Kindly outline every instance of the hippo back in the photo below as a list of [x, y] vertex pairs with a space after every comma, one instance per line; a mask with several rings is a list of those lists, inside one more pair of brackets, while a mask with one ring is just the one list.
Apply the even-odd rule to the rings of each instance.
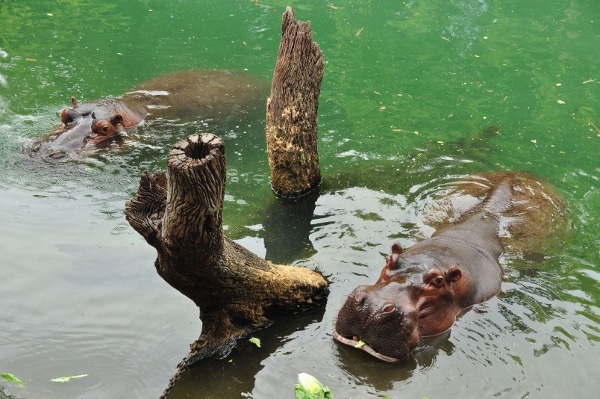
[[[487, 205], [488, 210], [498, 218], [498, 233], [505, 252], [514, 255], [531, 251], [544, 251], [555, 245], [558, 236], [564, 235], [569, 228], [568, 208], [564, 200], [554, 187], [544, 180], [527, 172], [504, 171], [483, 173], [468, 176], [461, 179], [450, 188], [441, 192], [433, 203], [424, 211], [424, 223], [439, 231]], [[493, 191], [503, 187], [510, 196], [510, 201], [503, 206], [489, 207], [489, 200]]]
[[195, 120], [199, 119], [208, 120], [216, 120], [222, 123], [230, 119], [239, 121], [256, 119], [257, 114], [263, 116], [270, 87], [269, 81], [246, 73], [221, 70], [187, 70], [164, 75], [137, 86], [131, 91], [123, 96], [126, 103], [144, 103], [153, 118]]

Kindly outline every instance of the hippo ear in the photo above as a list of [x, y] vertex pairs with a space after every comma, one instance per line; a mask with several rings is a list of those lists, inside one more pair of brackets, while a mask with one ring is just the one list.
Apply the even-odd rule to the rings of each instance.
[[73, 95], [71, 98], [71, 103], [73, 108], [77, 108], [79, 104], [78, 103], [75, 97]]
[[381, 273], [377, 283], [388, 281], [390, 278], [390, 273], [398, 268], [398, 256], [402, 253], [402, 249], [400, 245], [395, 242], [392, 246], [392, 254], [386, 258], [386, 264]]
[[456, 282], [462, 278], [462, 272], [459, 268], [455, 267], [454, 267], [447, 271], [446, 276], [446, 281], [451, 282]]
[[119, 113], [115, 113], [117, 114], [113, 115], [110, 121], [110, 123], [114, 125], [115, 126], [123, 123], [123, 118], [121, 114]]
[[396, 269], [398, 256], [399, 255], [403, 252], [402, 248], [399, 243], [394, 243], [392, 246], [392, 255], [388, 256], [386, 260], [386, 268], [390, 270], [392, 270]]

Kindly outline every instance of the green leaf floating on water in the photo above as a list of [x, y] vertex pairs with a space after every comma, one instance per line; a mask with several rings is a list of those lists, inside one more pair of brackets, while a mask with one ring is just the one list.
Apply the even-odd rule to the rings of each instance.
[[362, 340], [360, 340], [356, 343], [355, 348], [361, 348], [365, 346], [366, 344], [366, 342]]
[[261, 347], [261, 341], [260, 339], [255, 337], [251, 337], [249, 340], [251, 343], [255, 345], [259, 348]]
[[1, 374], [0, 375], [1, 377], [10, 382], [15, 383], [22, 387], [23, 387], [24, 384], [23, 384], [22, 380], [21, 380], [12, 374], [10, 373], [3, 373]]
[[84, 374], [80, 375], [70, 376], [64, 377], [60, 377], [52, 379], [50, 380], [54, 382], [59, 382], [63, 383], [64, 382], [68, 382], [72, 379], [76, 379], [81, 378], [88, 376], [88, 374]]
[[299, 373], [298, 376], [298, 383], [295, 387], [295, 393], [296, 399], [334, 399], [334, 394], [330, 391], [328, 387], [324, 385], [311, 375], [306, 373]]

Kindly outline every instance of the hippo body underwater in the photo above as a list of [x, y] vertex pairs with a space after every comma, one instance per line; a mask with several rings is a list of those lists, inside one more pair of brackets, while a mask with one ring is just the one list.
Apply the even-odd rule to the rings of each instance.
[[136, 127], [149, 119], [216, 121], [219, 125], [231, 121], [244, 121], [249, 113], [253, 116], [264, 110], [269, 89], [269, 81], [245, 73], [222, 70], [188, 70], [162, 76], [137, 86], [129, 92], [120, 97], [100, 99], [86, 103], [80, 103], [72, 96], [71, 107], [63, 109], [60, 114], [62, 123], [43, 138], [34, 140], [26, 144], [24, 148], [27, 153], [50, 159], [61, 159], [88, 146], [103, 148], [126, 135], [127, 131]]
[[524, 253], [529, 249], [539, 249], [552, 236], [565, 230], [567, 208], [560, 195], [547, 183], [529, 174], [512, 172], [496, 172], [472, 176], [456, 186], [440, 203], [431, 222], [438, 227], [432, 236], [404, 250], [397, 244], [392, 245], [392, 252], [376, 284], [358, 286], [348, 297], [338, 314], [334, 334], [337, 341], [363, 350], [381, 360], [392, 363], [405, 359], [424, 337], [436, 336], [449, 330], [459, 315], [471, 306], [488, 300], [500, 291], [503, 275], [499, 259], [503, 252]]

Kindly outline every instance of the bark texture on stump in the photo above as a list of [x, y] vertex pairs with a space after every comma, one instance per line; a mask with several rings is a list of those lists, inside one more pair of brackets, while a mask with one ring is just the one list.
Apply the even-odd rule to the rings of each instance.
[[295, 197], [303, 195], [317, 188], [321, 180], [317, 144], [318, 122], [318, 104], [324, 68], [323, 54], [318, 45], [312, 41], [312, 33], [309, 22], [297, 22], [292, 8], [287, 7], [282, 19], [282, 37], [271, 89], [271, 96], [267, 101], [266, 132], [267, 148], [271, 173], [273, 190], [278, 195], [286, 197]]
[[184, 366], [208, 356], [226, 356], [233, 347], [237, 339], [269, 323], [267, 317], [269, 311], [295, 309], [311, 306], [326, 298], [328, 291], [327, 282], [321, 275], [307, 268], [273, 264], [261, 258], [224, 236], [222, 228], [222, 216], [226, 171], [224, 145], [221, 139], [211, 134], [192, 135], [177, 143], [167, 156], [168, 176], [162, 171], [151, 174], [146, 172], [142, 175], [137, 196], [126, 203], [125, 213], [130, 225], [157, 249], [156, 269], [160, 276], [172, 286], [191, 299], [199, 306], [202, 329], [200, 337], [192, 346]]

